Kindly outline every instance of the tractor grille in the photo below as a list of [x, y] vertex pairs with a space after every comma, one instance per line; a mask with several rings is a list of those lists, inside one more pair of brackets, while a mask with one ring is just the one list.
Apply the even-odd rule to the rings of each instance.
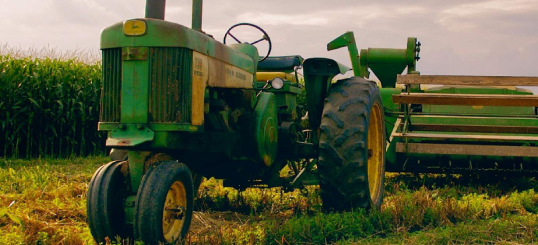
[[149, 120], [149, 122], [158, 123], [191, 123], [191, 96], [192, 79], [191, 75], [192, 67], [192, 51], [185, 48], [150, 48], [149, 58], [150, 72]]
[[100, 115], [100, 122], [120, 122], [121, 88], [122, 63], [121, 48], [114, 48], [112, 49], [106, 49], [102, 51], [103, 60], [102, 67], [103, 77], [101, 94]]
[[[149, 123], [180, 123], [185, 124], [191, 122], [191, 89], [192, 79], [191, 75], [192, 67], [192, 51], [184, 48], [150, 48], [150, 52], [148, 57], [150, 66], [149, 75], [150, 90], [149, 99]], [[120, 122], [121, 96], [122, 60], [122, 52], [121, 48], [103, 49], [103, 85], [101, 93], [101, 107], [100, 122]]]

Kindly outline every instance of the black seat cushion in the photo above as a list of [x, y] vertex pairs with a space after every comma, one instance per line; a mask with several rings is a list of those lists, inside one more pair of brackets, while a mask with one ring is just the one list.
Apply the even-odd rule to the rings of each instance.
[[301, 56], [297, 55], [293, 55], [291, 56], [281, 56], [269, 57], [265, 60], [259, 63], [258, 64], [258, 71], [279, 71], [288, 72], [293, 71], [293, 69], [297, 66], [303, 65], [302, 64], [304, 60]]

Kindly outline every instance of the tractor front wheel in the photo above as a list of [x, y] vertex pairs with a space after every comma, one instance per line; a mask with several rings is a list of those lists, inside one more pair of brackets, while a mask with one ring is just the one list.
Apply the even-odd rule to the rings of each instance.
[[326, 211], [344, 211], [356, 208], [379, 208], [382, 202], [385, 164], [385, 137], [384, 116], [379, 89], [375, 83], [361, 78], [356, 77], [341, 80], [332, 85], [325, 103], [320, 128], [320, 152], [318, 165], [320, 180], [320, 189], [323, 206]]
[[113, 242], [117, 236], [125, 239], [131, 236], [132, 228], [125, 223], [123, 203], [129, 192], [125, 177], [121, 169], [127, 162], [113, 161], [100, 167], [94, 174], [90, 182], [87, 194], [87, 220], [91, 233], [98, 244], [105, 244], [107, 238]]
[[150, 166], [143, 178], [138, 191], [135, 209], [134, 232], [136, 238], [141, 240], [147, 244], [175, 244], [185, 238], [190, 225], [193, 211], [193, 182], [189, 168], [185, 165], [176, 161], [166, 161]]

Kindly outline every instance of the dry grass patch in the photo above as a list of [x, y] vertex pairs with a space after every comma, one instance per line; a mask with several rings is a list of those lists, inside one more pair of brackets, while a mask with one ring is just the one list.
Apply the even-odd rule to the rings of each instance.
[[[191, 231], [185, 244], [403, 244], [460, 244], [479, 243], [486, 244], [515, 242], [520, 243], [536, 243], [537, 229], [538, 194], [534, 191], [538, 185], [534, 179], [492, 179], [486, 180], [459, 176], [423, 175], [419, 176], [388, 174], [386, 184], [386, 199], [380, 210], [359, 210], [343, 213], [321, 213], [321, 204], [316, 186], [302, 191], [283, 192], [279, 189], [249, 189], [242, 192], [222, 186], [221, 181], [211, 179], [203, 183], [195, 203], [196, 211], [193, 216]], [[0, 159], [0, 244], [94, 244], [85, 220], [86, 191], [89, 180], [99, 165], [109, 161], [102, 156], [88, 159], [74, 158], [69, 160], [41, 159], [28, 161]]]

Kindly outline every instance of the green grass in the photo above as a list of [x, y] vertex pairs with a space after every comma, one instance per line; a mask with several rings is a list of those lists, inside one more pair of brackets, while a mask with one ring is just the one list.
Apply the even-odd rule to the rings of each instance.
[[538, 215], [534, 214], [527, 214], [525, 215], [512, 215], [505, 217], [495, 218], [465, 222], [435, 228], [427, 230], [423, 230], [411, 233], [407, 232], [396, 233], [384, 238], [372, 237], [356, 240], [346, 241], [351, 244], [447, 244], [535, 244], [538, 240]]
[[[196, 208], [187, 244], [453, 244], [536, 243], [538, 232], [538, 194], [534, 192], [538, 184], [534, 179], [522, 178], [505, 180], [491, 177], [471, 178], [459, 176], [429, 175], [413, 176], [409, 175], [387, 174], [386, 195], [381, 209], [371, 211], [357, 210], [353, 212], [325, 214], [321, 212], [321, 204], [316, 187], [284, 193], [277, 189], [250, 189], [241, 193], [231, 188], [223, 188], [220, 181], [210, 179], [203, 183], [195, 203]], [[85, 204], [87, 185], [95, 169], [108, 160], [102, 156], [88, 158], [20, 160], [0, 158], [0, 244], [94, 244], [86, 224]]]

